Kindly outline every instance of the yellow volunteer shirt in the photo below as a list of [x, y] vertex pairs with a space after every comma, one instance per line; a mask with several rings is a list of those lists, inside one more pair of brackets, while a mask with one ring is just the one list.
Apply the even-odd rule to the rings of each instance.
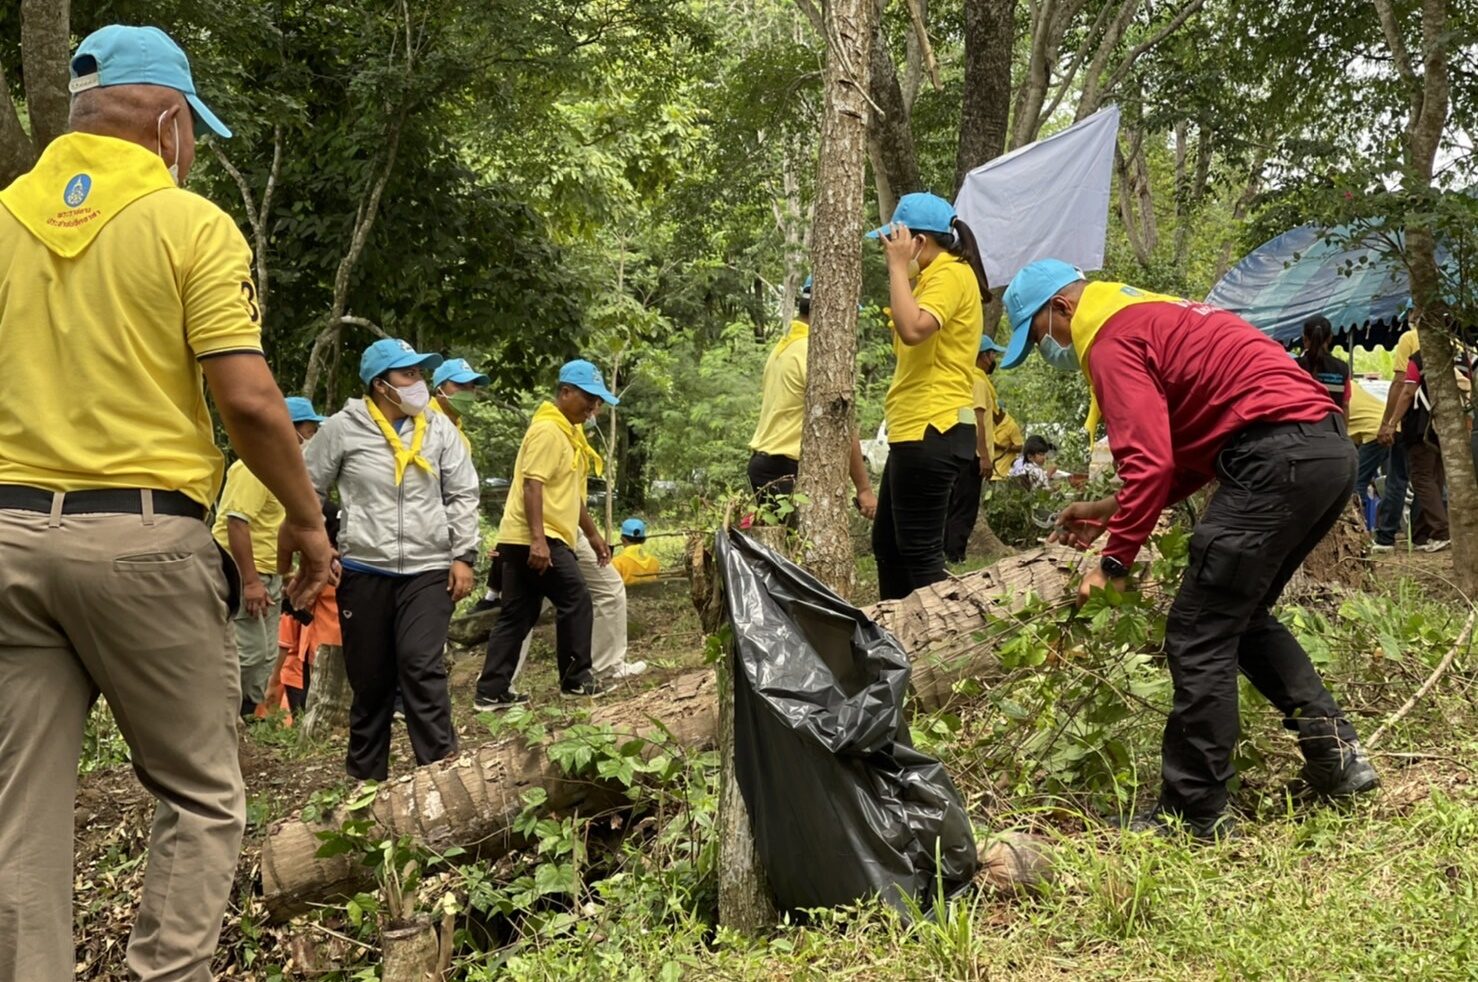
[[809, 328], [806, 322], [796, 320], [791, 323], [789, 332], [775, 345], [767, 359], [762, 378], [762, 400], [758, 424], [750, 444], [753, 451], [799, 460], [801, 446]]
[[611, 564], [621, 576], [625, 585], [654, 581], [658, 578], [660, 565], [657, 558], [647, 553], [642, 545], [627, 545], [611, 560]]
[[1001, 480], [1008, 478], [1010, 469], [1016, 457], [1024, 447], [1024, 435], [1019, 425], [1012, 416], [1006, 414], [1000, 423], [995, 426], [993, 437], [995, 452], [995, 472], [994, 479]]
[[1347, 412], [1347, 433], [1357, 446], [1376, 439], [1384, 413], [1385, 406], [1383, 402], [1372, 395], [1356, 382], [1351, 383], [1351, 397]]
[[22, 484], [58, 491], [114, 487], [181, 491], [207, 507], [217, 498], [224, 462], [216, 447], [198, 359], [227, 352], [260, 351], [260, 327], [248, 246], [233, 220], [208, 200], [174, 186], [159, 156], [118, 139], [73, 133], [52, 141], [33, 170], [0, 192], [0, 349], [6, 353], [6, 369], [0, 373], [0, 403], [27, 411], [0, 413], [0, 484]]
[[961, 410], [969, 411], [972, 405], [974, 364], [983, 330], [983, 313], [979, 285], [969, 264], [952, 254], [942, 253], [921, 272], [912, 294], [919, 306], [937, 319], [942, 327], [918, 345], [904, 345], [894, 330], [895, 373], [884, 403], [889, 443], [922, 440], [929, 425], [942, 433], [961, 421]]
[[228, 470], [213, 529], [214, 538], [223, 549], [230, 553], [228, 522], [231, 517], [248, 523], [255, 569], [261, 574], [275, 574], [278, 531], [285, 518], [285, 509], [242, 460], [237, 460]]
[[578, 458], [570, 441], [555, 423], [536, 419], [525, 434], [516, 459], [513, 478], [498, 535], [499, 543], [529, 545], [532, 537], [523, 502], [524, 479], [535, 479], [543, 484], [543, 516], [545, 537], [559, 540], [573, 548], [578, 534], [581, 504], [586, 492], [587, 467], [582, 454]]
[[1419, 334], [1415, 328], [1409, 328], [1401, 334], [1393, 350], [1393, 366], [1394, 378], [1403, 379], [1413, 354], [1419, 352]]
[[997, 404], [997, 397], [993, 384], [988, 375], [977, 367], [974, 371], [972, 390], [973, 409], [984, 413], [984, 418], [986, 422], [984, 440], [987, 451], [987, 459], [994, 461], [994, 429], [993, 420]]

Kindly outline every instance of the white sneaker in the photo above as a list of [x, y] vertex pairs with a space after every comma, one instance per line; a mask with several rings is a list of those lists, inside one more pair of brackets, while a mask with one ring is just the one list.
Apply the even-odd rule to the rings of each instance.
[[612, 682], [634, 677], [646, 672], [648, 665], [645, 661], [639, 661], [624, 662], [603, 676], [601, 681]]
[[1369, 550], [1373, 553], [1387, 553], [1394, 552], [1395, 548], [1395, 544], [1385, 544], [1377, 542], [1373, 542]]
[[1434, 553], [1442, 551], [1450, 547], [1450, 540], [1446, 539], [1435, 539], [1430, 541], [1417, 548], [1421, 551], [1429, 553]]

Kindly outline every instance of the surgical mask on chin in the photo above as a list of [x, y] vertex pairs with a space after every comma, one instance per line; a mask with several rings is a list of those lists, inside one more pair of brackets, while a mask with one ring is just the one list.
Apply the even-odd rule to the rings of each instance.
[[1048, 364], [1055, 369], [1066, 372], [1074, 372], [1079, 370], [1079, 363], [1076, 351], [1073, 346], [1065, 346], [1058, 342], [1051, 334], [1051, 313], [1049, 309], [1048, 329], [1038, 344], [1039, 353]]
[[419, 381], [407, 386], [388, 386], [395, 394], [395, 401], [402, 412], [412, 416], [417, 415], [426, 409], [430, 398], [429, 391], [424, 381]]
[[[178, 122], [178, 113], [172, 120], [175, 155], [175, 161], [167, 166], [167, 170], [175, 186], [180, 186], [179, 167], [179, 147], [180, 149]], [[165, 113], [161, 113], [156, 122], [156, 134], [159, 146], [159, 154], [163, 159], [162, 142], [162, 124]]]
[[447, 401], [459, 415], [468, 415], [477, 400], [476, 394], [468, 391], [462, 391], [446, 396]]

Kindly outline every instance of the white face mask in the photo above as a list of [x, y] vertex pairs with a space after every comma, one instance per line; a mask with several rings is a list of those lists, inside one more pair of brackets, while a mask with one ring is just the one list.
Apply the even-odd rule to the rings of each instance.
[[[178, 122], [178, 113], [172, 120], [175, 155], [175, 161], [166, 167], [175, 186], [180, 186], [179, 163], [180, 144]], [[163, 120], [168, 111], [160, 114], [156, 123], [156, 132], [159, 148], [159, 154], [163, 159], [162, 142], [162, 126]]]
[[395, 394], [392, 399], [403, 412], [412, 416], [417, 415], [424, 411], [429, 403], [430, 397], [429, 389], [424, 381], [418, 381], [408, 386], [394, 386], [386, 383], [387, 389]]

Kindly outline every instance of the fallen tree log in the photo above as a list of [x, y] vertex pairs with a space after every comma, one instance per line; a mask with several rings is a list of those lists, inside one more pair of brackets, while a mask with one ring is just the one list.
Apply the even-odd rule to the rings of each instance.
[[[459, 845], [490, 859], [518, 845], [510, 827], [524, 808], [522, 796], [532, 788], [543, 788], [550, 811], [592, 810], [610, 804], [618, 795], [598, 782], [570, 779], [537, 747], [516, 738], [486, 744], [383, 785], [369, 810], [388, 836], [410, 834], [435, 852]], [[971, 574], [932, 585], [904, 599], [880, 603], [867, 614], [893, 633], [914, 659], [914, 706], [927, 711], [940, 707], [952, 696], [953, 682], [967, 675], [995, 678], [1002, 672], [989, 642], [959, 644], [996, 618], [1020, 609], [1032, 594], [1049, 599], [1062, 597], [1083, 556], [1054, 545], [1028, 551]], [[335, 812], [322, 821], [306, 821], [299, 813], [272, 824], [261, 852], [261, 900], [270, 919], [279, 920], [307, 910], [314, 904], [351, 895], [366, 884], [368, 871], [348, 856], [318, 858], [318, 832], [338, 828], [346, 816]], [[685, 673], [632, 699], [595, 709], [590, 721], [629, 738], [652, 738], [665, 729], [678, 744], [695, 749], [711, 748], [718, 727], [715, 674], [707, 669]]]

